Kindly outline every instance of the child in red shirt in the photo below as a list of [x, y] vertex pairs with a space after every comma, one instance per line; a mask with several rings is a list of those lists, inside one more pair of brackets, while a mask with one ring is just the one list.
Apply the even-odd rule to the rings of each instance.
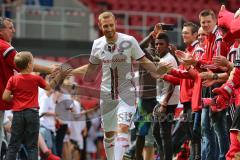
[[16, 159], [16, 155], [22, 143], [25, 146], [27, 151], [29, 160], [34, 160], [38, 159], [38, 147], [39, 121], [39, 115], [38, 111], [39, 107], [38, 102], [38, 86], [46, 90], [50, 90], [52, 88], [49, 86], [53, 86], [57, 84], [60, 74], [58, 75], [52, 80], [50, 85], [45, 82], [40, 76], [31, 74], [33, 71], [33, 55], [29, 52], [18, 52], [14, 58], [14, 61], [17, 67], [20, 71], [20, 74], [15, 75], [11, 77], [8, 81], [6, 88], [3, 94], [2, 99], [6, 101], [13, 101], [13, 116], [10, 141], [7, 153], [6, 160], [11, 160]]

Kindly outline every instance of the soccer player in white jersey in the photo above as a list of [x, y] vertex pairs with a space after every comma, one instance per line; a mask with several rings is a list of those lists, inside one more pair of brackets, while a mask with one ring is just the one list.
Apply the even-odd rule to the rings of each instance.
[[165, 64], [157, 68], [151, 61], [146, 58], [144, 53], [140, 48], [135, 38], [131, 36], [117, 32], [116, 31], [116, 23], [115, 16], [110, 12], [102, 12], [98, 18], [99, 22], [98, 25], [104, 36], [99, 38], [94, 41], [91, 54], [88, 65], [78, 68], [73, 71], [74, 74], [78, 73], [80, 74], [85, 73], [85, 79], [88, 81], [93, 81], [97, 74], [99, 65], [102, 65], [102, 79], [100, 97], [100, 102], [102, 126], [104, 131], [104, 145], [107, 157], [108, 160], [122, 160], [124, 153], [129, 145], [129, 134], [128, 132], [132, 117], [135, 112], [136, 107], [135, 106], [136, 96], [133, 81], [132, 59], [138, 60], [141, 66], [156, 76], [165, 73], [169, 68], [169, 66]]

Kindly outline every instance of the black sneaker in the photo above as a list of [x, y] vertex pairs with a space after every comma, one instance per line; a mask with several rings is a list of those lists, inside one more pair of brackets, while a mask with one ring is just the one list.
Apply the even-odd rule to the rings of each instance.
[[134, 154], [135, 153], [127, 152], [126, 152], [123, 157], [123, 160], [136, 160]]

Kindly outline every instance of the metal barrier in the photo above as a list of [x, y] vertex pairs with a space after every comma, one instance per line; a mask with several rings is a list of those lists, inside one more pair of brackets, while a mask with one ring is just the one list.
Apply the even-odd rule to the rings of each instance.
[[31, 38], [67, 40], [83, 40], [88, 41], [91, 39], [90, 35], [90, 31], [95, 26], [91, 23], [93, 20], [92, 15], [88, 9], [79, 7], [75, 8], [67, 7], [48, 7], [25, 5], [2, 5], [2, 15], [6, 17], [6, 14], [10, 15], [10, 19], [11, 17], [15, 23], [17, 31], [16, 38]]

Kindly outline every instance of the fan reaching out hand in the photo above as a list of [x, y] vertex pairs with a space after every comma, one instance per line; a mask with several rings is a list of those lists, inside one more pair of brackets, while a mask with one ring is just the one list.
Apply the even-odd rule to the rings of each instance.
[[157, 71], [158, 74], [162, 75], [167, 73], [173, 68], [171, 64], [166, 62], [161, 62], [161, 60], [158, 64]]

